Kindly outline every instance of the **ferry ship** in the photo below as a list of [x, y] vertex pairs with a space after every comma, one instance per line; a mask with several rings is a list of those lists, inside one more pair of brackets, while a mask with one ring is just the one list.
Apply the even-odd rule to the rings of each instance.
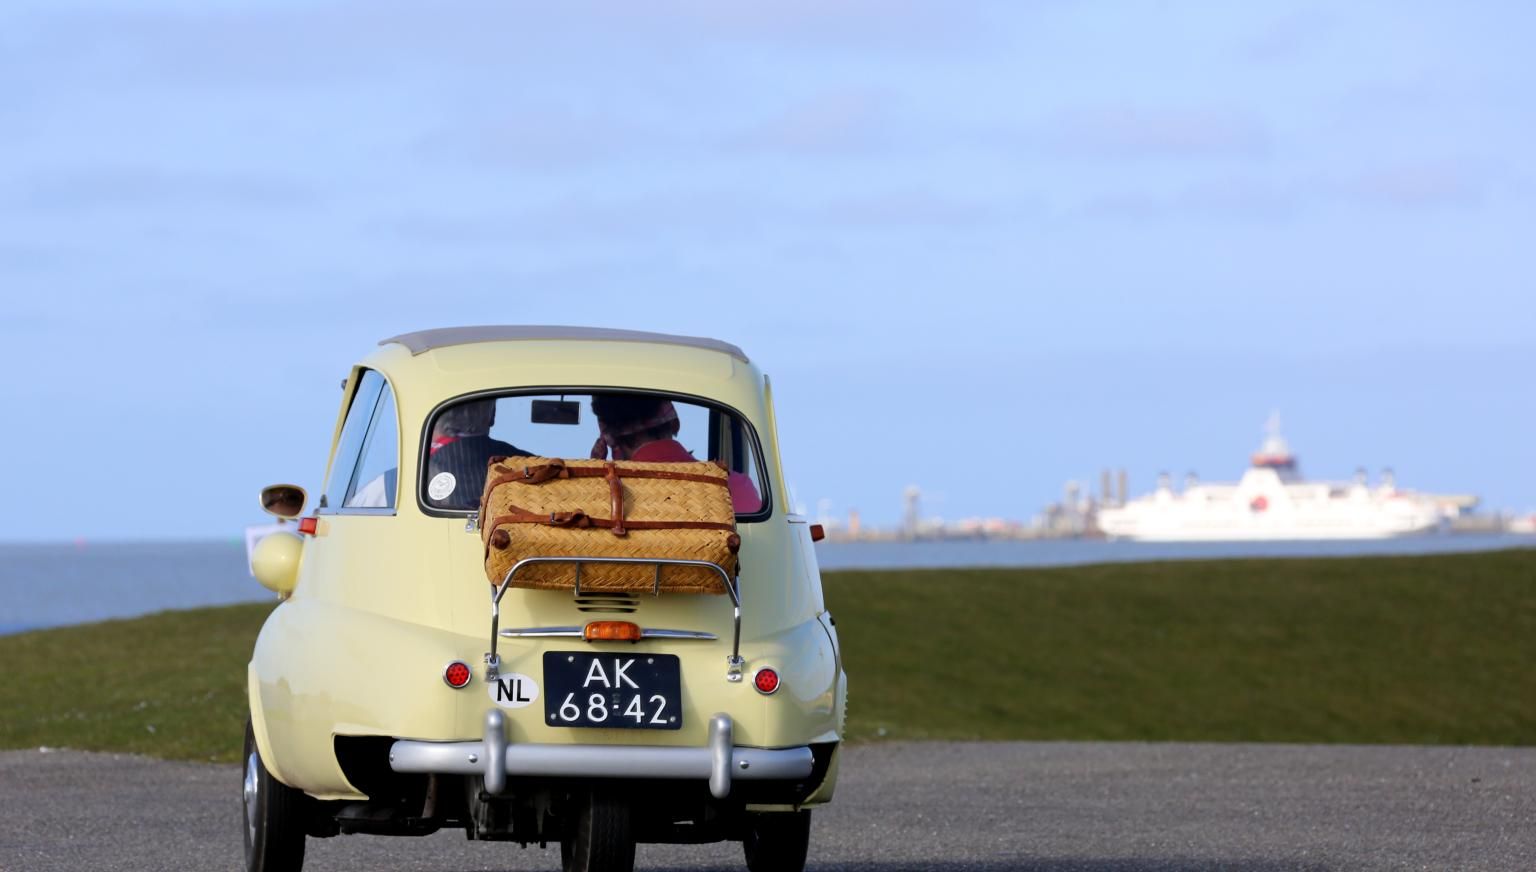
[[1469, 498], [1436, 496], [1398, 489], [1390, 470], [1372, 487], [1362, 470], [1351, 482], [1311, 482], [1301, 479], [1296, 458], [1280, 433], [1278, 416], [1272, 416], [1261, 449], [1251, 457], [1251, 465], [1237, 483], [1199, 483], [1192, 475], [1181, 492], [1174, 492], [1167, 474], [1161, 476], [1155, 493], [1098, 510], [1097, 526], [1108, 538], [1150, 541], [1210, 541], [1374, 539], [1415, 534], [1436, 529], [1444, 518], [1460, 511]]

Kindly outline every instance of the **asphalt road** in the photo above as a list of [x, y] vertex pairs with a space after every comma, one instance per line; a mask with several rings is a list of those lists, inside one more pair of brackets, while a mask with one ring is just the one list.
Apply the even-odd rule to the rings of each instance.
[[[974, 744], [887, 744], [849, 749], [834, 805], [815, 814], [811, 869], [849, 872], [1042, 870], [1046, 872], [1188, 872], [1369, 869], [1536, 870], [1536, 749], [1237, 745], [1024, 743]], [[241, 863], [239, 772], [237, 767], [164, 762], [129, 756], [36, 750], [0, 752], [0, 868], [9, 872], [61, 870], [236, 870]], [[310, 841], [306, 870], [555, 870], [559, 851], [466, 841], [460, 832], [445, 832], [423, 839], [348, 836]], [[640, 846], [637, 867], [648, 870], [742, 870], [739, 844], [698, 846]]]

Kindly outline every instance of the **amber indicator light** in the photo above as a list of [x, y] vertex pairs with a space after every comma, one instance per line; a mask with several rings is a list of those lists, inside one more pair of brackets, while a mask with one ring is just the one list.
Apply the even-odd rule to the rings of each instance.
[[641, 628], [635, 623], [623, 621], [595, 621], [587, 624], [584, 629], [583, 636], [586, 641], [639, 641], [642, 637]]

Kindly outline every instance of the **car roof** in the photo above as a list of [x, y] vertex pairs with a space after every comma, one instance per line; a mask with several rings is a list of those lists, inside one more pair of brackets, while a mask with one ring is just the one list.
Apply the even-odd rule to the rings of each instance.
[[673, 345], [704, 349], [728, 354], [744, 363], [751, 363], [745, 353], [738, 346], [715, 339], [620, 329], [568, 326], [506, 325], [479, 325], [428, 329], [386, 338], [378, 342], [381, 346], [393, 343], [403, 345], [413, 357], [438, 348], [476, 343], [527, 340], [558, 340], [636, 342]]

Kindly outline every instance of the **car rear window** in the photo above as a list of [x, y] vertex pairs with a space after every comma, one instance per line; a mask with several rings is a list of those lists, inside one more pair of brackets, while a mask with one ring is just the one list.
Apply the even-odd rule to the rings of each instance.
[[769, 500], [756, 433], [746, 421], [728, 409], [670, 395], [654, 393], [603, 391], [570, 393], [525, 393], [467, 398], [441, 407], [428, 422], [419, 492], [423, 507], [438, 513], [468, 512], [477, 508], [489, 459], [496, 456], [533, 456], [572, 459], [591, 458], [661, 462], [718, 461], [730, 471], [731, 492], [739, 523], [767, 517]]

